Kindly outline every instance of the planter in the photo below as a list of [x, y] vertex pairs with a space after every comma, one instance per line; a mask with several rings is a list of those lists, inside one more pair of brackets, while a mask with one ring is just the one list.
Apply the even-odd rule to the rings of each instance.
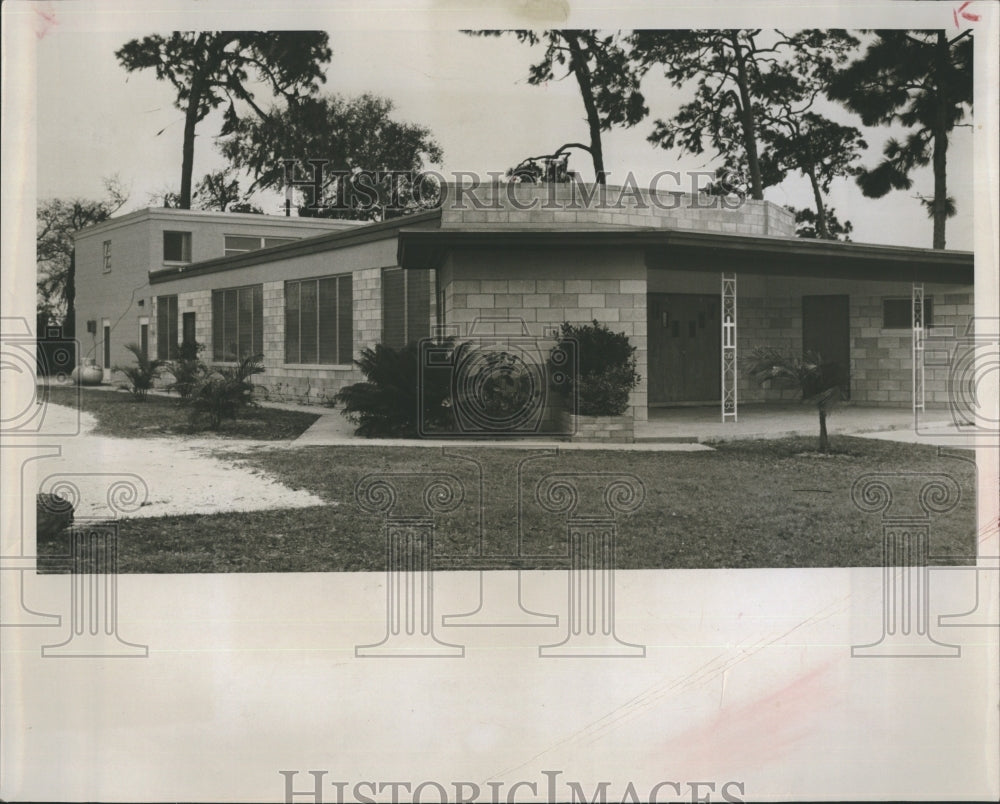
[[601, 443], [634, 443], [634, 419], [630, 413], [618, 416], [593, 416], [577, 414], [561, 411], [561, 432], [565, 433], [573, 442]]
[[103, 370], [96, 366], [94, 358], [85, 358], [82, 365], [78, 366], [72, 371], [71, 376], [72, 380], [78, 384], [84, 386], [90, 386], [102, 384], [103, 378]]

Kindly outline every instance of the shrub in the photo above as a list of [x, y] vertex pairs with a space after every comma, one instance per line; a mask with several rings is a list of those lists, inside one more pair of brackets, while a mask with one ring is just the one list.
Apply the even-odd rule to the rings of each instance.
[[167, 386], [167, 390], [176, 392], [183, 399], [187, 398], [199, 380], [208, 373], [208, 369], [199, 356], [205, 348], [204, 344], [186, 341], [178, 346], [178, 359], [166, 364], [165, 370], [174, 377], [174, 382]]
[[74, 508], [72, 504], [61, 496], [45, 493], [38, 493], [36, 497], [36, 534], [39, 542], [52, 539], [60, 534], [72, 524], [74, 516]]
[[113, 370], [124, 374], [127, 381], [126, 386], [136, 401], [144, 401], [149, 389], [153, 387], [154, 382], [159, 376], [164, 365], [164, 361], [150, 359], [138, 344], [130, 343], [124, 347], [136, 357], [137, 365], [125, 367], [115, 366]]
[[628, 408], [629, 394], [639, 382], [640, 376], [636, 371], [635, 349], [625, 334], [612, 332], [607, 326], [595, 320], [590, 324], [580, 325], [562, 323], [557, 349], [576, 351], [578, 358], [578, 371], [566, 386], [565, 402], [575, 393], [578, 413], [595, 416], [615, 416], [623, 414]]
[[[373, 348], [365, 348], [355, 362], [367, 380], [344, 387], [333, 398], [334, 404], [343, 406], [342, 414], [357, 425], [356, 434], [365, 437], [415, 437], [418, 433], [419, 417], [423, 417], [424, 426], [447, 428], [452, 427], [452, 418], [449, 405], [451, 384], [441, 381], [439, 372], [432, 373], [421, 389], [419, 368], [420, 352], [419, 344], [413, 343], [397, 350], [379, 343]], [[439, 346], [448, 351], [453, 347], [453, 339], [444, 339]]]
[[186, 400], [191, 407], [191, 422], [197, 426], [203, 417], [207, 417], [210, 429], [218, 429], [224, 419], [234, 419], [248, 406], [256, 404], [254, 397], [254, 386], [250, 379], [254, 375], [265, 371], [262, 364], [263, 354], [244, 356], [235, 366], [208, 370], [195, 381]]

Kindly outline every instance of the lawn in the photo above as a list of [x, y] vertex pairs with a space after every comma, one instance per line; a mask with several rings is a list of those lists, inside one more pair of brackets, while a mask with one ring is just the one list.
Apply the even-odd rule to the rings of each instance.
[[[125, 438], [139, 438], [194, 435], [269, 441], [295, 439], [319, 418], [318, 414], [284, 410], [260, 406], [247, 408], [236, 421], [225, 421], [218, 430], [196, 429], [191, 426], [187, 409], [179, 398], [159, 395], [149, 395], [144, 402], [135, 401], [129, 393], [81, 388], [80, 403], [83, 411], [94, 415], [97, 419], [96, 434]], [[77, 389], [55, 386], [48, 389], [48, 398], [51, 403], [75, 407]]]
[[[523, 450], [454, 448], [449, 453], [429, 448], [319, 447], [239, 454], [240, 462], [269, 474], [291, 487], [307, 489], [334, 504], [294, 510], [127, 520], [120, 525], [120, 572], [241, 572], [372, 571], [386, 568], [382, 519], [359, 508], [354, 498], [354, 484], [367, 473], [450, 473], [461, 480], [466, 491], [463, 505], [435, 520], [435, 566], [444, 569], [565, 568], [566, 516], [543, 511], [534, 498], [535, 483], [546, 473], [630, 473], [642, 479], [647, 499], [641, 509], [618, 519], [617, 564], [619, 568], [832, 567], [881, 565], [880, 515], [861, 512], [850, 500], [854, 479], [869, 472], [941, 472], [955, 477], [963, 492], [958, 508], [931, 521], [931, 563], [969, 564], [975, 555], [975, 467], [969, 461], [938, 455], [936, 448], [847, 437], [834, 438], [838, 453], [825, 458], [810, 454], [815, 438], [723, 443], [713, 452], [640, 452], [570, 451], [529, 461], [521, 466], [523, 496], [520, 514], [517, 506], [518, 466], [528, 455]], [[420, 514], [425, 510], [413, 479], [400, 481], [399, 515]], [[581, 504], [600, 508], [600, 489], [580, 477]], [[58, 551], [57, 543], [39, 544], [40, 555]], [[481, 506], [476, 462], [484, 468]], [[905, 511], [920, 513], [914, 497]]]

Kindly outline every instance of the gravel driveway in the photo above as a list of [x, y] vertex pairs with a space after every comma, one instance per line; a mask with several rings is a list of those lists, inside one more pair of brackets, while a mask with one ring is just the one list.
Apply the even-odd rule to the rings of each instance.
[[[45, 458], [36, 462], [40, 492], [55, 491], [68, 498], [77, 494], [76, 517], [112, 518], [117, 510], [121, 516], [140, 517], [293, 508], [330, 504], [309, 492], [288, 488], [259, 471], [235, 466], [217, 455], [222, 451], [242, 451], [268, 447], [257, 441], [242, 441], [205, 438], [191, 439], [168, 438], [124, 439], [94, 435], [95, 417], [82, 412], [80, 435], [58, 439], [62, 456]], [[76, 414], [69, 408], [53, 405], [45, 413], [45, 428], [61, 433]], [[136, 496], [129, 491], [129, 484], [139, 490]]]

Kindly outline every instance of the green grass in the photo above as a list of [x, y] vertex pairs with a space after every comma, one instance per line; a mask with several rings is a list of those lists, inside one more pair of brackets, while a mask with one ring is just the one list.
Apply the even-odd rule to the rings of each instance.
[[[834, 456], [814, 456], [815, 438], [723, 443], [715, 452], [638, 452], [574, 451], [524, 464], [525, 482], [530, 489], [541, 476], [551, 472], [624, 472], [641, 478], [647, 499], [639, 511], [618, 518], [617, 567], [622, 568], [825, 567], [878, 566], [882, 563], [880, 516], [859, 511], [851, 501], [851, 486], [857, 477], [870, 472], [943, 472], [957, 479], [964, 495], [955, 511], [931, 519], [931, 563], [972, 563], [975, 552], [975, 467], [971, 462], [937, 455], [936, 448], [846, 437], [834, 437]], [[566, 534], [565, 516], [543, 512], [529, 494], [522, 513], [522, 558], [504, 558], [515, 550], [517, 511], [514, 502], [518, 462], [528, 456], [524, 450], [458, 448], [454, 448], [486, 465], [482, 517], [487, 529], [483, 553], [501, 557], [477, 560], [479, 503], [473, 465], [428, 448], [319, 447], [240, 454], [239, 459], [295, 488], [310, 490], [334, 505], [276, 511], [126, 520], [120, 526], [120, 572], [266, 572], [383, 570], [386, 564], [382, 519], [359, 509], [354, 499], [354, 484], [367, 473], [452, 473], [465, 482], [467, 500], [456, 512], [437, 517], [435, 539], [436, 567], [458, 569], [565, 568]], [[420, 486], [400, 481], [399, 514], [421, 513]], [[598, 490], [580, 480], [582, 505], [600, 507]], [[56, 543], [39, 544], [42, 556], [57, 549]], [[915, 499], [904, 501], [908, 513], [919, 513]]]
[[[97, 419], [96, 434], [125, 438], [139, 438], [193, 435], [268, 441], [295, 439], [320, 417], [316, 414], [258, 406], [246, 409], [235, 421], [225, 421], [217, 431], [191, 427], [187, 409], [179, 398], [156, 395], [149, 395], [145, 401], [139, 402], [126, 392], [113, 392], [83, 388], [80, 394], [80, 403], [83, 411], [94, 415]], [[48, 388], [49, 402], [75, 407], [77, 389], [56, 386]]]

